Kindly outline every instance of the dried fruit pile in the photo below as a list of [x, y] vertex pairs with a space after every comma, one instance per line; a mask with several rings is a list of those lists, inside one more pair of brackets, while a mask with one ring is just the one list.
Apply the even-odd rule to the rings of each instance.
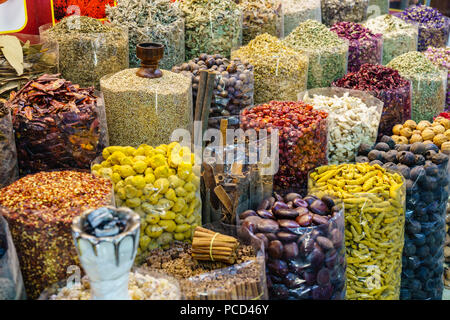
[[107, 144], [106, 125], [106, 118], [104, 112], [104, 107], [98, 97], [94, 96], [94, 88], [83, 89], [78, 85], [59, 77], [59, 74], [51, 75], [46, 74], [34, 80], [30, 81], [15, 94], [13, 94], [7, 105], [12, 111], [12, 118], [15, 134], [20, 173], [25, 174], [54, 169], [69, 168], [89, 169], [92, 160], [96, 158]]

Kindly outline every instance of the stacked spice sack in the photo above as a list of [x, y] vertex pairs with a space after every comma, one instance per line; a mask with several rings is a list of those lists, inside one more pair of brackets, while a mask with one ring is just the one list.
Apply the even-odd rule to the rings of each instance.
[[405, 238], [403, 253], [400, 299], [429, 299], [433, 300], [442, 298], [443, 288], [445, 228], [445, 217], [449, 193], [448, 156], [441, 152], [435, 144], [418, 142], [410, 144], [397, 144], [390, 136], [383, 136], [375, 146], [362, 145], [356, 162], [368, 162], [372, 165], [378, 165], [388, 170], [393, 170], [401, 173], [405, 180], [406, 192], [406, 205]]

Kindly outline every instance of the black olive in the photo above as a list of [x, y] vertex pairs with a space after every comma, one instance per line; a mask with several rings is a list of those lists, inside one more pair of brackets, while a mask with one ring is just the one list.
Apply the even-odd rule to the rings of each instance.
[[369, 164], [373, 166], [373, 165], [378, 164], [379, 166], [383, 166], [383, 163], [379, 160], [374, 160], [369, 163]]
[[395, 147], [395, 143], [393, 139], [389, 136], [384, 135], [380, 140], [380, 141], [385, 143], [389, 145], [390, 149], [393, 149]]
[[379, 160], [381, 161], [382, 159], [382, 155], [380, 151], [378, 150], [373, 150], [368, 153], [368, 158], [370, 161]]
[[412, 144], [410, 148], [410, 151], [416, 154], [424, 155], [427, 150], [426, 148], [426, 144], [425, 144], [421, 142], [416, 142]]
[[433, 150], [427, 150], [425, 154], [425, 158], [428, 160], [432, 160], [433, 156], [437, 154], [438, 153]]
[[405, 151], [409, 151], [410, 149], [410, 145], [408, 144], [399, 144], [395, 145], [395, 150], [399, 151], [397, 152]]
[[398, 169], [396, 164], [392, 162], [388, 162], [384, 164], [383, 167], [385, 169], [390, 170], [397, 171]]
[[397, 156], [398, 152], [395, 150], [389, 150], [389, 151], [383, 154], [383, 160], [386, 162], [390, 162], [397, 163]]
[[417, 154], [415, 156], [415, 164], [418, 165], [424, 165], [426, 160], [425, 161], [425, 157], [423, 155]]
[[440, 152], [436, 154], [430, 159], [436, 164], [440, 164], [448, 162], [449, 159], [448, 156], [443, 153]]
[[413, 153], [408, 151], [402, 151], [397, 154], [397, 159], [399, 162], [408, 166], [414, 165], [415, 163], [415, 157]]
[[361, 143], [358, 150], [358, 154], [363, 156], [367, 156], [372, 149], [373, 149], [371, 145], [363, 143]]
[[383, 142], [380, 142], [375, 145], [375, 149], [377, 150], [386, 152], [390, 150], [390, 148], [388, 144]]
[[439, 151], [439, 147], [436, 145], [432, 143], [428, 143], [430, 144], [426, 144], [426, 149], [427, 151], [432, 150], [436, 152], [437, 154]]
[[365, 156], [357, 156], [355, 160], [358, 163], [365, 163], [371, 161]]
[[409, 179], [410, 177], [410, 168], [408, 166], [401, 164], [397, 166], [398, 171], [403, 175], [405, 179]]

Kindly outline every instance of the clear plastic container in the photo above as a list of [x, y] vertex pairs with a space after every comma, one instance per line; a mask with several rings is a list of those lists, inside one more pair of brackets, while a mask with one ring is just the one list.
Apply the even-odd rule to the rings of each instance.
[[314, 20], [320, 22], [322, 21], [321, 10], [321, 0], [289, 0], [283, 1], [284, 21], [284, 36], [287, 36], [293, 30], [301, 23], [309, 19]]
[[367, 20], [363, 25], [375, 33], [381, 33], [383, 36], [383, 65], [387, 65], [394, 58], [408, 52], [417, 50], [418, 40], [418, 27], [412, 24], [407, 23], [395, 16], [391, 15], [384, 15]]
[[[23, 87], [20, 95], [11, 100], [7, 104], [12, 110], [12, 120], [15, 136], [19, 168], [21, 174], [58, 169], [89, 169], [92, 161], [101, 154], [102, 149], [108, 145], [108, 134], [106, 124], [105, 108], [103, 103], [103, 99], [100, 92], [94, 92], [94, 88], [76, 89], [74, 84], [58, 77], [58, 75], [44, 75]], [[36, 95], [26, 94], [33, 91]], [[59, 89], [53, 90], [52, 85]]]
[[367, 19], [375, 18], [375, 17], [389, 13], [390, 1], [388, 0], [369, 0], [369, 5], [367, 11]]
[[326, 25], [330, 27], [336, 23], [344, 21], [353, 22], [361, 22], [367, 19], [367, 11], [369, 4], [369, 0], [321, 0], [322, 10], [322, 22]]
[[429, 47], [424, 53], [432, 63], [439, 67], [448, 72], [447, 79], [446, 105], [445, 110], [448, 110], [450, 107], [450, 47], [443, 48], [439, 48]]
[[[345, 234], [347, 269], [347, 285], [346, 300], [399, 300], [402, 262], [402, 253], [404, 241], [405, 205], [406, 192], [404, 179], [399, 173], [392, 173], [378, 167], [365, 164], [343, 164], [341, 165], [325, 166], [316, 168], [310, 175], [308, 186], [308, 192], [322, 198], [325, 195], [339, 197], [343, 202], [345, 213]], [[351, 172], [353, 179], [347, 179], [342, 176], [347, 175]], [[376, 181], [378, 173], [382, 179]], [[383, 184], [383, 180], [389, 181], [389, 184]]]
[[289, 48], [276, 38], [267, 34], [262, 34], [251, 41], [248, 45], [236, 50], [232, 52], [232, 58], [238, 58], [245, 63], [248, 62], [254, 66], [254, 77], [255, 81], [254, 102], [255, 104], [268, 102], [272, 100], [295, 101], [297, 92], [306, 89], [308, 70], [308, 58], [306, 55]]
[[[273, 101], [269, 103], [257, 106], [248, 109], [244, 109], [241, 114], [241, 127], [244, 131], [250, 129], [254, 129], [259, 132], [262, 129], [273, 130], [278, 129], [279, 143], [279, 168], [274, 177], [274, 190], [283, 190], [287, 191], [294, 190], [302, 192], [306, 191], [307, 181], [307, 175], [310, 170], [318, 166], [328, 163], [327, 156], [328, 113], [323, 111], [314, 110], [313, 107], [302, 102], [285, 102]], [[305, 125], [302, 121], [291, 122], [287, 119], [293, 119], [296, 117], [307, 119]]]
[[180, 7], [184, 13], [185, 17], [185, 34], [186, 60], [192, 59], [203, 53], [210, 54], [220, 54], [229, 58], [232, 49], [241, 45], [242, 41], [242, 24], [243, 14], [234, 1], [230, 0], [184, 0], [180, 2]]
[[6, 221], [0, 214], [0, 300], [22, 300], [26, 298], [26, 295], [21, 272], [19, 262], [12, 238]]
[[6, 108], [0, 101], [0, 171], [0, 188], [6, 186], [18, 178], [18, 171], [17, 154], [10, 111], [8, 108]]
[[[94, 86], [99, 89], [99, 81], [102, 76], [128, 68], [129, 62], [128, 35], [128, 30], [121, 27], [114, 26], [108, 23], [104, 25], [99, 21], [90, 17], [78, 16], [70, 16], [65, 18], [54, 26], [48, 25], [41, 26], [39, 29], [43, 41], [58, 44], [59, 52], [59, 70], [64, 78], [68, 79], [82, 87]], [[105, 30], [100, 32], [90, 30]]]
[[[265, 199], [252, 210], [248, 210], [242, 213], [241, 226], [242, 233], [250, 232], [264, 241], [266, 256], [266, 270], [270, 299], [309, 300], [343, 300], [345, 296], [346, 269], [344, 231], [344, 212], [341, 206], [336, 208], [333, 200], [326, 203], [307, 195], [303, 200], [299, 194], [290, 193], [281, 197], [277, 194]], [[317, 202], [326, 208], [326, 212], [318, 210]], [[281, 209], [289, 207], [289, 202], [294, 209]], [[292, 216], [282, 216], [287, 213]]]
[[281, 38], [284, 34], [284, 17], [282, 7], [285, 4], [280, 0], [236, 0], [236, 2], [243, 13], [242, 45], [246, 45], [258, 35], [266, 33], [276, 37]]
[[[219, 233], [235, 237], [240, 243], [241, 249], [238, 247], [245, 255], [240, 259], [239, 253], [236, 261], [232, 266], [221, 262], [203, 261], [194, 261], [190, 253], [190, 245], [179, 243], [175, 243], [172, 248], [165, 250], [157, 249], [152, 251], [151, 255], [142, 268], [157, 271], [163, 269], [167, 273], [179, 281], [184, 300], [266, 300], [268, 296], [266, 281], [264, 250], [264, 244], [260, 239], [250, 234], [239, 234], [237, 227], [219, 223], [212, 224], [208, 224], [203, 227]], [[165, 265], [167, 255], [170, 256], [171, 263], [181, 264], [180, 269], [184, 263], [195, 263], [197, 267], [196, 275], [187, 277], [182, 275], [182, 272], [173, 269], [169, 270]], [[206, 272], [197, 272], [203, 270]]]
[[358, 148], [361, 143], [373, 144], [376, 140], [381, 115], [383, 108], [383, 102], [369, 94], [361, 91], [333, 87], [335, 88], [321, 88], [309, 90], [305, 92], [299, 93], [298, 98], [308, 104], [312, 105], [315, 109], [324, 111], [328, 113], [328, 163], [332, 164], [341, 163], [354, 162]]
[[128, 207], [140, 215], [141, 219], [141, 229], [139, 246], [136, 261], [141, 261], [146, 258], [150, 250], [160, 247], [167, 248], [175, 240], [191, 241], [193, 229], [202, 224], [202, 204], [200, 194], [200, 168], [195, 164], [194, 155], [188, 147], [182, 147], [177, 141], [167, 145], [161, 145], [154, 148], [144, 144], [137, 148], [113, 146], [104, 149], [102, 159], [98, 159], [92, 167], [92, 172], [96, 175], [111, 179], [113, 183], [115, 195], [115, 203], [117, 207], [123, 206]]

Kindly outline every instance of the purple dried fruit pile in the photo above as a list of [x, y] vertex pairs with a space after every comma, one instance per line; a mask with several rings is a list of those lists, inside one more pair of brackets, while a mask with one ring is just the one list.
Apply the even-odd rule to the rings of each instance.
[[382, 34], [375, 34], [369, 29], [357, 23], [351, 22], [340, 22], [333, 25], [330, 30], [335, 32], [340, 37], [349, 40], [348, 72], [355, 72], [359, 70], [362, 65], [366, 63], [375, 64], [382, 64], [383, 48], [383, 41]]
[[336, 204], [332, 198], [326, 196], [321, 199], [310, 195], [303, 198], [298, 193], [289, 193], [283, 197], [274, 192], [274, 196], [264, 199], [256, 210], [248, 210], [240, 214], [240, 234], [244, 236], [252, 233], [263, 241], [266, 255], [266, 265], [267, 283], [271, 299], [292, 299], [337, 300], [344, 299], [345, 295], [346, 268], [344, 238], [344, 217], [342, 207]]
[[29, 82], [15, 94], [13, 94], [7, 105], [12, 110], [12, 119], [15, 135], [20, 173], [24, 174], [55, 169], [68, 168], [89, 169], [91, 162], [100, 154], [106, 143], [106, 121], [103, 108], [95, 96], [93, 87], [84, 88], [60, 78], [58, 74], [51, 75], [45, 74], [37, 79]]
[[379, 65], [367, 64], [363, 64], [358, 72], [349, 73], [344, 77], [334, 82], [332, 86], [364, 91], [369, 93], [382, 101], [384, 105], [378, 132], [379, 139], [384, 135], [390, 135], [393, 127], [396, 123], [402, 123], [411, 118], [411, 86], [410, 81], [400, 76], [399, 71]]

